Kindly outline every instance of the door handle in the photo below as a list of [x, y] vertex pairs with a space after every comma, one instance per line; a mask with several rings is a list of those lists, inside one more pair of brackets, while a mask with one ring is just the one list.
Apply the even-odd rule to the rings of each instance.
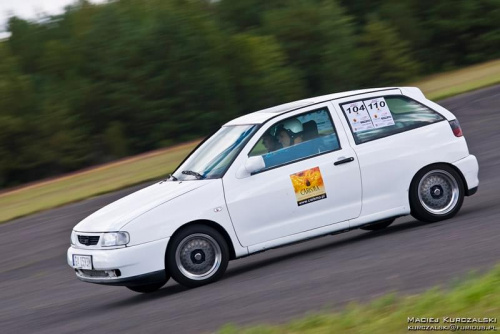
[[335, 167], [336, 166], [342, 164], [348, 163], [354, 161], [354, 158], [352, 157], [348, 157], [350, 158], [347, 158], [334, 162]]

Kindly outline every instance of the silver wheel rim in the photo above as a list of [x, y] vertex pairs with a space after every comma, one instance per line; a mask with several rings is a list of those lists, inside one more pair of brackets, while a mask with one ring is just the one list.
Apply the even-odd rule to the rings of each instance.
[[442, 170], [434, 170], [425, 174], [421, 179], [418, 186], [418, 194], [419, 200], [423, 207], [429, 212], [436, 215], [444, 215], [452, 211], [455, 207], [459, 198], [459, 188], [456, 180], [449, 172]]
[[177, 266], [183, 275], [192, 280], [204, 280], [209, 278], [215, 274], [219, 268], [221, 263], [222, 257], [221, 249], [217, 242], [209, 235], [201, 233], [197, 233], [188, 236], [182, 240], [177, 248], [175, 256]]

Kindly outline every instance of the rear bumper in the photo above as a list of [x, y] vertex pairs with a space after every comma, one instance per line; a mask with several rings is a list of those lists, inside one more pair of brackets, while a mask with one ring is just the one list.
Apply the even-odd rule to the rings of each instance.
[[116, 249], [91, 249], [77, 248], [72, 246], [68, 249], [67, 256], [68, 265], [73, 268], [73, 255], [92, 255], [92, 270], [81, 270], [75, 269], [77, 278], [84, 282], [111, 285], [124, 285], [131, 286], [159, 282], [165, 279], [165, 254], [169, 238], [159, 240], [139, 245]]
[[477, 160], [474, 155], [470, 155], [466, 157], [453, 163], [453, 165], [459, 169], [463, 176], [465, 181], [466, 190], [465, 192], [466, 196], [470, 196], [476, 193], [478, 188], [479, 182], [478, 176], [479, 168]]
[[476, 188], [468, 189], [466, 192], [466, 196], [471, 196], [475, 194], [477, 192], [478, 188], [479, 187], [474, 187]]

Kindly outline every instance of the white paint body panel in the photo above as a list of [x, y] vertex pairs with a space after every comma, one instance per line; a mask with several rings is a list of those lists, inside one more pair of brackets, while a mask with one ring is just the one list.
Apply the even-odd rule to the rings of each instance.
[[333, 233], [340, 231], [349, 229], [350, 223], [349, 221], [345, 221], [334, 224], [332, 224], [298, 233], [272, 240], [253, 245], [248, 247], [250, 253], [255, 253], [282, 246], [283, 245], [289, 244], [321, 236]]
[[[154, 240], [172, 236], [177, 229], [188, 223], [198, 221], [205, 220], [214, 222], [221, 226], [228, 234], [232, 242], [237, 257], [247, 255], [248, 251], [246, 247], [242, 247], [237, 240], [225, 202], [222, 183], [222, 179], [213, 179], [211, 180], [205, 180], [183, 181], [180, 183], [206, 184], [194, 191], [188, 193], [145, 213], [136, 219], [125, 225], [122, 230], [129, 232], [131, 244], [139, 244]], [[180, 182], [167, 181], [175, 183]], [[219, 211], [216, 212], [217, 207]]]
[[470, 189], [478, 187], [479, 183], [478, 173], [479, 169], [477, 158], [473, 155], [469, 155], [463, 159], [457, 161], [452, 164], [459, 169], [462, 173], [467, 183], [468, 189]]
[[[107, 231], [127, 231], [130, 235], [130, 242], [127, 247], [104, 249], [98, 245], [94, 247], [70, 246], [67, 254], [68, 264], [72, 266], [72, 254], [92, 255], [96, 270], [120, 269], [124, 277], [132, 277], [164, 269], [164, 260], [169, 238], [184, 225], [192, 222], [209, 221], [219, 225], [228, 235], [237, 257], [322, 235], [357, 227], [366, 223], [410, 213], [408, 190], [413, 177], [421, 168], [434, 163], [445, 163], [453, 165], [462, 173], [469, 189], [478, 187], [478, 160], [469, 153], [465, 139], [453, 135], [448, 121], [456, 119], [454, 115], [444, 108], [426, 99], [417, 87], [401, 87], [340, 93], [294, 102], [247, 115], [228, 122], [225, 126], [244, 124], [262, 124], [237, 157], [221, 179], [184, 181], [169, 181], [155, 184], [119, 200], [94, 213], [75, 226], [74, 230], [96, 235]], [[272, 169], [253, 175], [238, 173], [248, 158], [248, 154], [264, 132], [281, 119], [328, 106], [336, 129], [341, 149]], [[406, 95], [440, 113], [446, 120], [404, 132], [357, 145], [339, 104], [366, 98], [401, 94]], [[327, 198], [299, 207], [289, 175], [319, 166], [324, 181]], [[335, 166], [333, 162], [353, 156], [354, 162]]]
[[169, 238], [165, 238], [135, 246], [115, 249], [84, 249], [71, 246], [67, 252], [67, 261], [69, 266], [73, 268], [73, 255], [92, 255], [93, 269], [98, 270], [112, 270], [119, 269], [121, 273], [120, 279], [123, 279], [161, 270], [165, 269], [164, 262], [164, 258], [165, 250], [168, 244]]
[[145, 213], [179, 196], [207, 184], [203, 182], [185, 182], [181, 183], [177, 182], [160, 182], [140, 190], [118, 200], [106, 206], [92, 214], [80, 222], [74, 229], [75, 231], [86, 232], [94, 232], [119, 231], [124, 225]]

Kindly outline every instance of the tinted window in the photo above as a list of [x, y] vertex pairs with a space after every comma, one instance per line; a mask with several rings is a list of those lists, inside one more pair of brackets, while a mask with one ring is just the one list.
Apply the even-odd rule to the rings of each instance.
[[342, 110], [350, 126], [357, 144], [362, 143], [396, 134], [440, 121], [444, 119], [441, 115], [429, 108], [409, 98], [402, 96], [387, 96], [353, 101], [341, 104]]
[[338, 138], [327, 108], [323, 108], [285, 119], [275, 124], [262, 136], [248, 156], [262, 156], [267, 169], [324, 153], [340, 149]]

